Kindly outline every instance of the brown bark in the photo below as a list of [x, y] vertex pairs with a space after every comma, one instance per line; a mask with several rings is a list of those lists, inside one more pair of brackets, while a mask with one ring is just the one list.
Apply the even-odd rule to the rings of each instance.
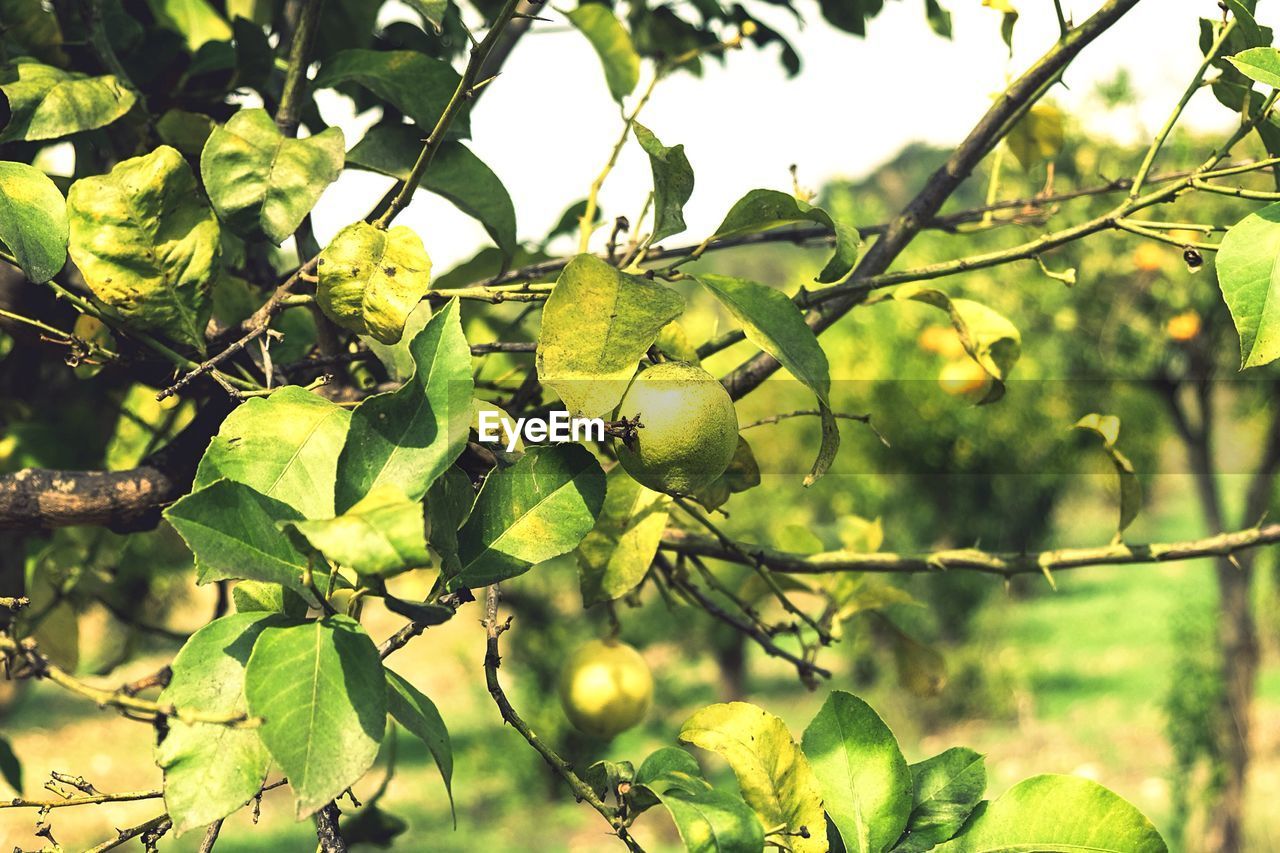
[[117, 472], [25, 469], [0, 477], [0, 529], [35, 530], [82, 524], [107, 526], [119, 532], [148, 529], [158, 524], [160, 509], [184, 494], [190, 487], [198, 461], [229, 409], [229, 402], [207, 402], [188, 426], [166, 446], [150, 456], [137, 468]]

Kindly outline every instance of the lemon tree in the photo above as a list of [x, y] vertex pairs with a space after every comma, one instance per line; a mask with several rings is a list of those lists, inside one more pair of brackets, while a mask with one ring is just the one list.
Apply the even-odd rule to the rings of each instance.
[[[856, 637], [890, 644], [903, 689], [935, 695], [946, 681], [946, 662], [894, 610], [919, 602], [885, 575], [972, 574], [999, 582], [1090, 566], [1211, 557], [1221, 561], [1224, 669], [1231, 691], [1221, 850], [1239, 851], [1257, 642], [1247, 599], [1255, 551], [1280, 541], [1280, 526], [1264, 523], [1280, 453], [1262, 453], [1239, 530], [1212, 512], [1209, 536], [1166, 543], [1129, 543], [1143, 491], [1112, 412], [1042, 412], [1097, 434], [1115, 473], [1121, 511], [1110, 543], [1002, 551], [949, 545], [918, 554], [880, 550], [894, 523], [853, 519], [840, 483], [842, 440], [893, 449], [841, 383], [898, 327], [930, 315], [918, 346], [943, 360], [927, 420], [998, 414], [1026, 364], [1021, 324], [1043, 329], [1035, 288], [1078, 285], [1092, 271], [1058, 265], [1057, 249], [1120, 235], [1132, 240], [1134, 299], [1151, 297], [1172, 250], [1191, 276], [1211, 262], [1228, 331], [1198, 302], [1161, 321], [1159, 339], [1174, 346], [1157, 383], [1179, 414], [1178, 369], [1211, 365], [1223, 333], [1238, 337], [1241, 367], [1260, 370], [1280, 358], [1280, 194], [1261, 180], [1276, 167], [1280, 55], [1250, 2], [1230, 0], [1203, 21], [1185, 95], [1122, 181], [1056, 169], [1075, 124], [1046, 98], [1074, 62], [1131, 12], [1138, 0], [1106, 0], [1076, 23], [1057, 7], [1061, 35], [1002, 91], [930, 178], [876, 223], [871, 201], [808, 193], [798, 180], [697, 202], [722, 215], [716, 228], [690, 229], [699, 158], [676, 121], [642, 110], [739, 50], [769, 47], [793, 75], [802, 58], [765, 20], [792, 1], [722, 4], [408, 2], [0, 2], [0, 509], [0, 651], [6, 674], [146, 726], [156, 745], [128, 775], [153, 778], [153, 790], [90, 781], [0, 737], [0, 774], [16, 793], [0, 810], [30, 810], [31, 845], [113, 848], [263, 843], [252, 826], [260, 808], [300, 821], [324, 852], [362, 843], [422, 850], [448, 843], [399, 819], [398, 732], [416, 739], [439, 770], [462, 839], [499, 767], [462, 767], [448, 721], [484, 713], [545, 762], [566, 799], [582, 803], [621, 846], [638, 851], [653, 817], [690, 851], [1166, 851], [1160, 831], [1121, 796], [1083, 778], [1037, 774], [989, 798], [984, 758], [961, 746], [910, 764], [889, 724], [859, 696], [829, 688], [803, 731], [757, 701], [695, 702], [670, 690], [663, 650], [618, 639], [648, 606], [672, 610], [680, 656], [701, 656], [699, 626], [715, 624], [812, 690], [852, 674], [832, 647]], [[595, 181], [566, 195], [564, 217], [533, 239], [485, 146], [580, 145], [567, 120], [548, 135], [518, 132], [472, 115], [494, 87], [536, 101], [536, 80], [499, 72], [521, 37], [551, 21], [594, 55], [581, 74], [622, 114]], [[1208, 90], [1236, 117], [1189, 171], [1156, 169], [1189, 100]], [[451, 269], [440, 263], [440, 237], [404, 212], [422, 192], [447, 200], [494, 242]], [[792, 484], [839, 517], [838, 546], [799, 524], [773, 540], [734, 519], [741, 506], [784, 519]], [[804, 282], [769, 278], [769, 264], [729, 263], [730, 249], [797, 244]], [[837, 30], [863, 37], [881, 2], [818, 0], [818, 14]], [[353, 170], [378, 174], [390, 189], [361, 209], [326, 203]], [[472, 625], [476, 670], [448, 671], [438, 644], [445, 624]], [[539, 595], [585, 605], [572, 643], [535, 617]], [[79, 842], [96, 807], [148, 804], [107, 840]], [[162, 669], [115, 689], [99, 678], [156, 652], [142, 637], [173, 645]], [[558, 680], [502, 665], [538, 631]], [[996, 307], [971, 297], [962, 274], [999, 269], [1010, 301]], [[603, 190], [613, 172], [639, 164], [645, 193], [634, 211]], [[1202, 417], [1175, 424], [1207, 466], [1213, 409], [1202, 396]], [[535, 730], [525, 700], [555, 694], [568, 727]], [[998, 164], [1008, 151], [1043, 190], [1009, 196]], [[450, 707], [440, 685], [468, 677], [492, 705]], [[491, 444], [475, 429], [479, 413], [495, 413], [521, 440]], [[361, 119], [342, 129], [326, 126], [333, 97], [348, 98]], [[1204, 203], [1202, 221], [1178, 221], [1169, 209], [1189, 197], [1241, 208]], [[829, 346], [822, 333], [857, 320], [857, 346]], [[928, 0], [923, 21], [949, 38], [949, 10]], [[409, 643], [429, 647], [430, 670], [399, 666]], [[1011, 42], [1018, 4], [989, 2]], [[805, 453], [774, 453], [777, 434], [802, 435]], [[906, 253], [925, 231], [938, 244], [918, 262]], [[553, 438], [557, 417], [598, 430]], [[1106, 207], [1085, 218], [1067, 203], [1081, 198]], [[961, 206], [980, 174], [986, 203]], [[217, 608], [191, 625], [201, 594]], [[1204, 493], [1215, 493], [1214, 471], [1197, 470]], [[1001, 240], [971, 254], [966, 238]]]

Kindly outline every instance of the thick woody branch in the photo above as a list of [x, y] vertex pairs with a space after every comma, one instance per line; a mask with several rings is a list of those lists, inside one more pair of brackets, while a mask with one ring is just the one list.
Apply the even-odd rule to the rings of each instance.
[[190, 487], [198, 460], [229, 409], [224, 402], [207, 403], [187, 427], [167, 445], [149, 457], [138, 467], [118, 472], [28, 469], [0, 476], [0, 529], [46, 529], [75, 525], [103, 525], [120, 532], [153, 528], [158, 521], [161, 508], [186, 493]]
[[780, 551], [747, 544], [729, 548], [717, 540], [670, 528], [663, 534], [662, 547], [671, 551], [748, 565], [757, 564], [776, 572], [795, 574], [818, 574], [848, 572], [908, 574], [951, 570], [972, 571], [1005, 577], [1102, 565], [1121, 565], [1169, 562], [1209, 557], [1227, 557], [1235, 553], [1280, 542], [1280, 522], [1199, 539], [1170, 543], [1135, 544], [1119, 543], [1096, 547], [1059, 549], [1034, 552], [988, 552], [977, 549], [953, 549], [919, 554], [830, 552], [808, 555]]

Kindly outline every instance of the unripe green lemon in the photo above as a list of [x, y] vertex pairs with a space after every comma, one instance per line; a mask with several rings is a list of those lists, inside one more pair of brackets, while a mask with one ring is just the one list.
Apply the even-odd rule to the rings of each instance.
[[699, 367], [680, 362], [663, 362], [644, 370], [635, 378], [618, 407], [615, 418], [639, 416], [643, 428], [637, 430], [635, 440], [617, 444], [619, 462], [633, 479], [653, 490], [673, 494], [691, 494], [713, 482], [726, 470], [735, 453], [738, 437], [738, 422], [732, 399], [719, 381]]
[[634, 647], [614, 639], [590, 641], [575, 650], [561, 670], [558, 687], [561, 703], [567, 717], [579, 731], [600, 738], [611, 738], [639, 723], [648, 712], [653, 699], [653, 680], [649, 667]]

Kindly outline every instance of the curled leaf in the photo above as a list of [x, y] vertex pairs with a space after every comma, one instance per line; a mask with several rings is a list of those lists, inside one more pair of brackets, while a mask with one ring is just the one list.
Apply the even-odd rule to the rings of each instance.
[[317, 303], [328, 317], [340, 326], [373, 337], [385, 345], [399, 342], [409, 315], [425, 295], [429, 287], [431, 262], [418, 236], [407, 227], [397, 226], [385, 231], [362, 221], [348, 226], [338, 233], [320, 256], [318, 270]]

